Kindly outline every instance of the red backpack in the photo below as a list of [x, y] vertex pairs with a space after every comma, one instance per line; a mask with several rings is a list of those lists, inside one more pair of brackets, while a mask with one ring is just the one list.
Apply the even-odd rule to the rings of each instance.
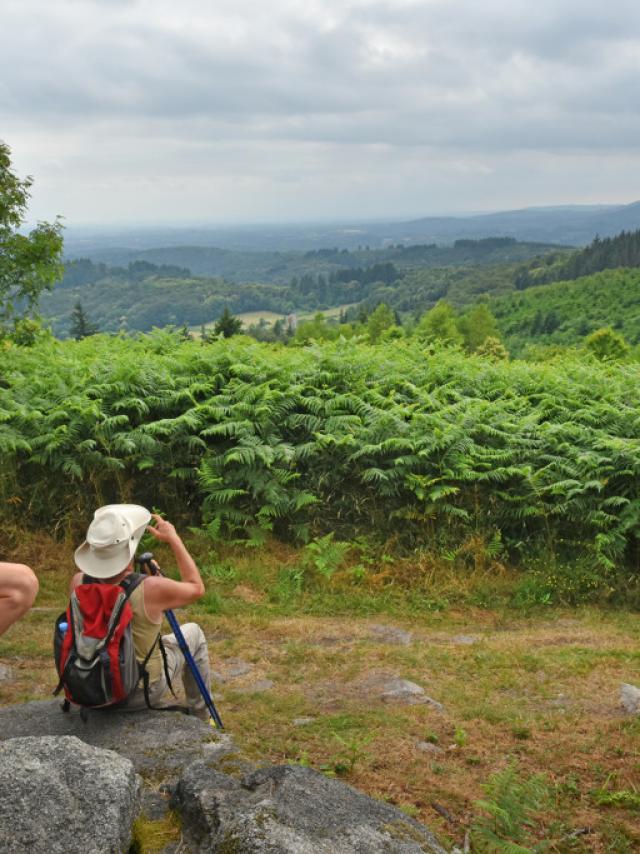
[[148, 701], [146, 664], [154, 648], [154, 644], [142, 664], [137, 661], [133, 642], [132, 629], [133, 612], [129, 598], [146, 576], [139, 574], [129, 574], [118, 584], [104, 584], [87, 577], [72, 593], [67, 611], [57, 618], [54, 633], [54, 656], [60, 682], [53, 694], [57, 694], [64, 688], [66, 699], [64, 707], [67, 711], [71, 702], [85, 708], [105, 708], [122, 703], [131, 695], [143, 678], [145, 686], [145, 696]]

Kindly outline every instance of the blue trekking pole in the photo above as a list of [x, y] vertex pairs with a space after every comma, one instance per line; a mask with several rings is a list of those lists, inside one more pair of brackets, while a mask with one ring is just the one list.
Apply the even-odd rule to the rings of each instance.
[[[180, 649], [190, 670], [213, 721], [218, 729], [225, 729], [214, 704], [209, 690], [204, 681], [189, 649], [181, 629], [174, 614], [173, 610], [169, 609], [164, 612], [171, 628], [177, 640]], [[153, 553], [146, 552], [136, 558], [136, 562], [144, 569], [145, 565], [152, 575], [163, 575], [157, 563], [153, 559]]]

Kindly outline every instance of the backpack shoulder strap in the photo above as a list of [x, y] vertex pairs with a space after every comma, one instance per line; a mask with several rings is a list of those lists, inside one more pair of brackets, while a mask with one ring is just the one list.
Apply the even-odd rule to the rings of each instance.
[[118, 585], [125, 591], [126, 599], [129, 599], [132, 594], [137, 587], [141, 585], [148, 575], [141, 573], [131, 573], [124, 578]]

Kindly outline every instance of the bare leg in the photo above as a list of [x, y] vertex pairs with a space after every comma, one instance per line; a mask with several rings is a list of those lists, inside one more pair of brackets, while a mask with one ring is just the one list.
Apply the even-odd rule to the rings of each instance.
[[31, 607], [36, 597], [39, 587], [37, 578], [31, 569], [26, 565], [0, 562], [0, 636]]

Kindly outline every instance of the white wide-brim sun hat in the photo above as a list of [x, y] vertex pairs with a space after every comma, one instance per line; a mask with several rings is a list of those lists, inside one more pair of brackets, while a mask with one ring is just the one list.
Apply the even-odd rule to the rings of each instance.
[[75, 551], [74, 559], [78, 568], [93, 578], [105, 579], [117, 575], [127, 567], [134, 556], [139, 542], [151, 518], [150, 512], [142, 506], [130, 504], [112, 504], [97, 509], [88, 529], [85, 542]]

